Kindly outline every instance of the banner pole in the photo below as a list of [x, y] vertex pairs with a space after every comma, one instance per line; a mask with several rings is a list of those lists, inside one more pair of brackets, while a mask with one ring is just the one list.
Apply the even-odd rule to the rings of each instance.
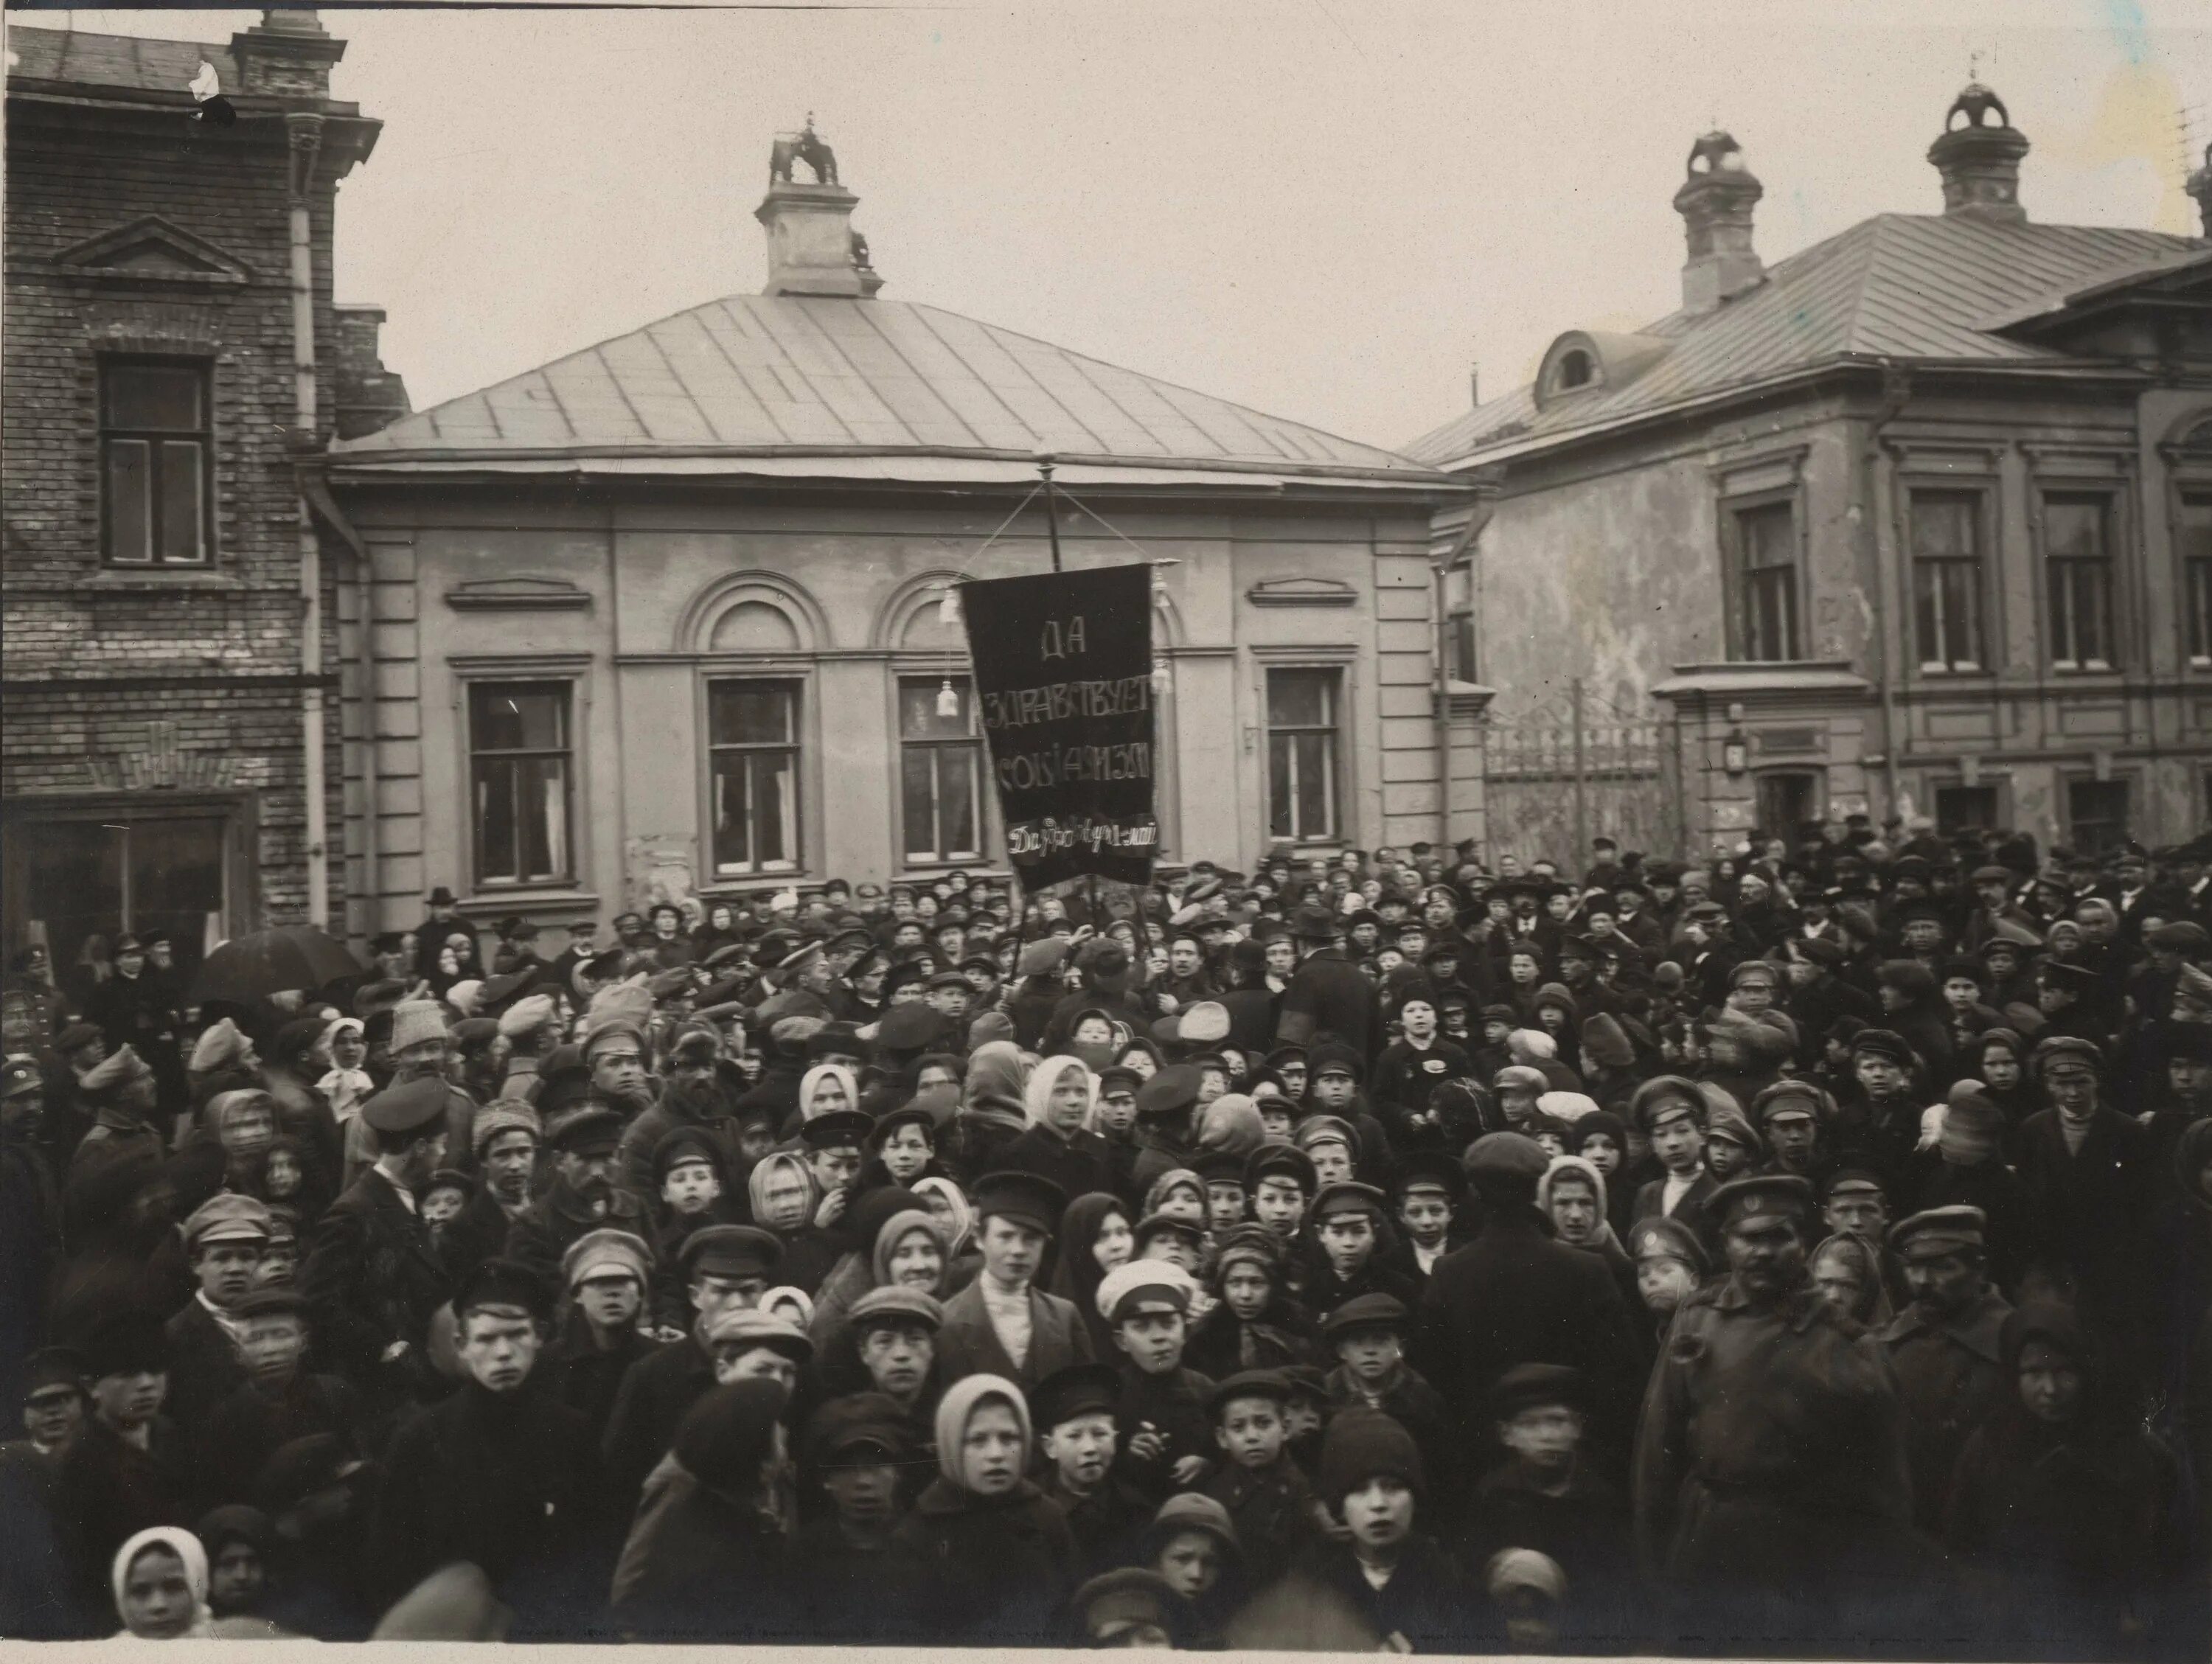
[[1054, 459], [1048, 455], [1037, 458], [1037, 466], [1042, 480], [1053, 571], [1058, 573], [1063, 569], [1056, 509], [1056, 500], [1053, 481]]

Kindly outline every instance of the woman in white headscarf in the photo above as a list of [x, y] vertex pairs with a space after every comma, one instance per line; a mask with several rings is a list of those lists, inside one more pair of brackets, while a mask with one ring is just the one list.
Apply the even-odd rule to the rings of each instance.
[[125, 1542], [112, 1561], [111, 1582], [118, 1614], [125, 1627], [118, 1637], [151, 1640], [211, 1637], [215, 1632], [208, 1600], [209, 1568], [205, 1550], [194, 1534], [182, 1527], [162, 1526], [140, 1531]]
[[811, 1120], [830, 1112], [855, 1108], [859, 1104], [858, 1089], [853, 1071], [842, 1064], [823, 1063], [808, 1069], [802, 1077], [798, 1097], [803, 1120]]

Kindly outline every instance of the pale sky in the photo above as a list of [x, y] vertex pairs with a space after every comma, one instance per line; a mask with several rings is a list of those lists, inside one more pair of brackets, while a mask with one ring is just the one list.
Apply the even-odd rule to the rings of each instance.
[[[1490, 398], [1518, 385], [1561, 329], [1635, 326], [1674, 307], [1683, 236], [1671, 203], [1692, 137], [1716, 120], [1734, 133], [1765, 188], [1756, 243], [1771, 262], [1876, 211], [1936, 212], [1939, 185], [1923, 155], [1974, 62], [2032, 142], [2021, 193], [2034, 219], [2194, 231], [2180, 179], [2212, 135], [2212, 0], [1758, 0], [1598, 4], [1550, 0], [1422, 4], [1403, 0], [1024, 0], [1021, 3], [814, 9], [325, 11], [325, 26], [350, 43], [334, 87], [386, 124], [374, 157], [340, 191], [337, 295], [388, 309], [382, 350], [421, 409], [717, 296], [757, 290], [765, 264], [757, 222], [772, 135], [814, 116], [836, 155], [889, 297], [927, 302], [1362, 440], [1400, 445], [1464, 408], [1472, 361]], [[222, 41], [256, 12], [77, 10], [10, 14], [15, 21]]]

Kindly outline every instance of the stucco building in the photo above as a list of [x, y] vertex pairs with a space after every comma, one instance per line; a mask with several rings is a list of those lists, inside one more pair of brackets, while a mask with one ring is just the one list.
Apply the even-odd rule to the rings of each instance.
[[[338, 182], [372, 151], [380, 124], [330, 91], [343, 48], [308, 11], [281, 11], [217, 44], [9, 27], [3, 531], [0, 530], [1, 848], [6, 950], [41, 937], [65, 973], [88, 935], [167, 930], [187, 967], [209, 939], [323, 912], [337, 881], [318, 882], [339, 805], [334, 774], [316, 791], [319, 750], [337, 748], [336, 717], [321, 708], [337, 635], [325, 619], [330, 584], [292, 461], [352, 411], [366, 425], [405, 407], [404, 389], [374, 367], [374, 313], [332, 305], [331, 237]], [[210, 65], [234, 121], [198, 113], [191, 85]]]
[[1047, 570], [1048, 528], [1036, 457], [1054, 455], [1060, 542], [1069, 565], [1158, 562], [1153, 638], [1165, 670], [1158, 716], [1164, 860], [1253, 863], [1275, 840], [1314, 851], [1436, 838], [1443, 829], [1432, 690], [1430, 519], [1464, 489], [1423, 465], [925, 305], [887, 299], [833, 172], [830, 184], [779, 179], [757, 211], [769, 240], [765, 292], [718, 299], [331, 447], [327, 479], [374, 578], [345, 599], [347, 659], [373, 664], [373, 698], [349, 697], [347, 790], [356, 928], [413, 923], [427, 888], [449, 884], [477, 915], [520, 914], [544, 926], [666, 897], [1006, 868], [968, 687], [964, 635], [942, 604], [952, 579]]
[[[1439, 517], [1438, 549], [1462, 555], [1449, 583], [1458, 680], [1493, 688], [1499, 725], [1577, 679], [1613, 712], [1658, 712], [1688, 853], [1850, 812], [1930, 817], [1945, 829], [2001, 823], [2094, 849], [2126, 836], [2175, 841], [2212, 823], [2212, 241], [2139, 230], [2039, 224], [2019, 197], [2018, 167], [2029, 146], [1995, 96], [1975, 86], [1960, 96], [1929, 153], [1942, 213], [1878, 215], [1768, 268], [1755, 250], [1752, 221], [1762, 187], [1727, 134], [1698, 139], [1675, 200], [1688, 235], [1680, 308], [1633, 333], [1565, 329], [1547, 349], [1534, 384], [1480, 404], [1405, 449], [1482, 488], [1473, 538], [1465, 507]], [[2191, 185], [2212, 218], [2212, 164]]]

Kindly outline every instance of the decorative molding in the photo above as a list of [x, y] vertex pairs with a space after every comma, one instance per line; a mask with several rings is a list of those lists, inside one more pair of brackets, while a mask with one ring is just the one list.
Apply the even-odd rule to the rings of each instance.
[[750, 601], [781, 610], [790, 621], [801, 653], [828, 651], [834, 644], [828, 616], [811, 592], [785, 575], [757, 569], [726, 574], [705, 586], [684, 609], [677, 622], [672, 647], [677, 654], [703, 652], [723, 614]]
[[1887, 436], [1881, 441], [1902, 471], [1940, 477], [1985, 478], [1997, 475], [2010, 442], [2002, 440], [1975, 441], [1947, 437]]
[[446, 663], [457, 677], [467, 679], [542, 677], [579, 677], [592, 667], [592, 657], [588, 652], [451, 655]]
[[590, 592], [563, 579], [528, 576], [516, 576], [469, 580], [447, 591], [444, 598], [450, 608], [461, 611], [526, 611], [590, 610], [593, 604]]
[[1336, 580], [1315, 577], [1296, 577], [1266, 580], [1254, 585], [1245, 592], [1245, 599], [1253, 605], [1266, 607], [1351, 607], [1358, 603], [1358, 592], [1352, 586]]
[[52, 257], [53, 267], [70, 275], [97, 282], [223, 287], [244, 286], [257, 280], [253, 269], [223, 248], [155, 215], [147, 215], [74, 245]]
[[1784, 447], [1747, 451], [1710, 465], [1707, 471], [1720, 495], [1729, 498], [1792, 489], [1802, 483], [1804, 464], [1811, 448], [1810, 442], [1802, 442]]
[[2134, 473], [2135, 454], [2132, 448], [2120, 445], [2053, 444], [2025, 440], [2019, 446], [2038, 479], [2057, 477], [2070, 477], [2116, 485], [2124, 484]]
[[139, 750], [89, 756], [85, 759], [88, 775], [94, 789], [131, 793], [158, 790], [203, 792], [231, 790], [237, 786], [240, 759], [233, 750], [188, 750], [180, 743], [179, 724], [173, 720], [156, 720], [147, 722]]

